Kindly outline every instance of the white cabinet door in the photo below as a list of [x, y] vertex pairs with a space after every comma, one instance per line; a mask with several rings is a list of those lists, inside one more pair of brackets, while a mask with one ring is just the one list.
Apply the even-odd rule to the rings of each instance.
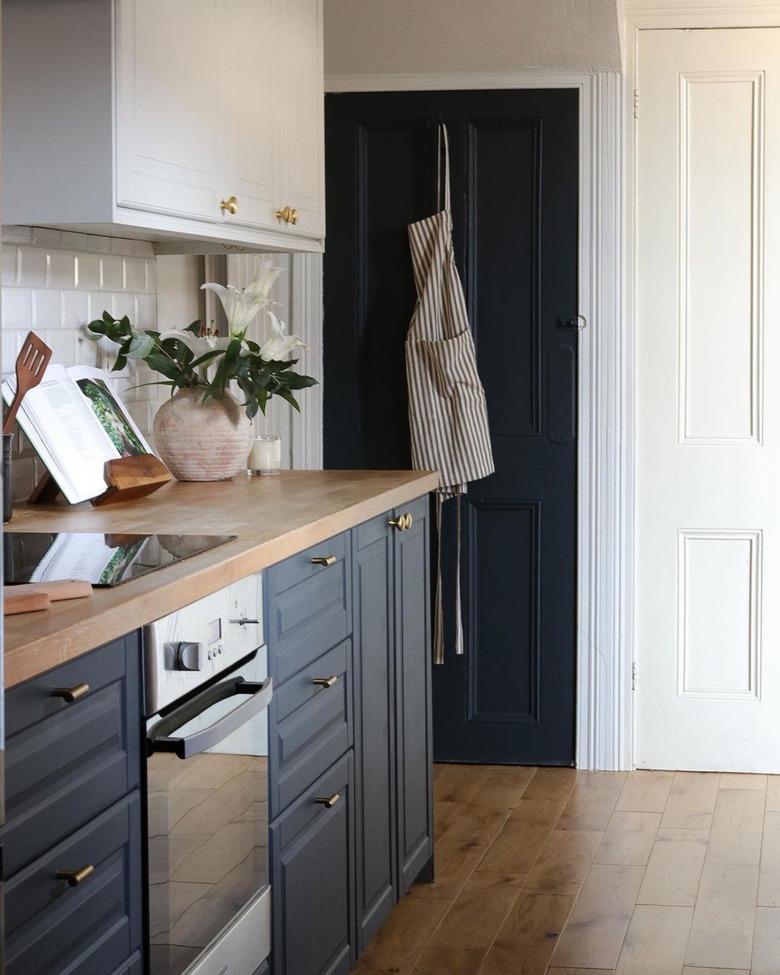
[[236, 197], [237, 209], [233, 221], [257, 226], [278, 228], [275, 213], [277, 175], [274, 148], [278, 141], [278, 119], [281, 97], [279, 89], [279, 0], [228, 0], [229, 43], [225, 46], [230, 58], [225, 67], [230, 79], [230, 93], [225, 109], [231, 113], [231, 130], [228, 141], [229, 153], [224, 181], [224, 194]]
[[777, 497], [780, 474], [780, 225], [780, 31], [744, 30], [642, 30], [639, 43], [639, 105], [637, 156], [637, 302], [636, 763], [638, 767], [780, 773], [780, 522]]
[[285, 99], [281, 109], [281, 133], [279, 155], [279, 208], [290, 207], [298, 212], [296, 231], [318, 236], [324, 233], [323, 107], [322, 0], [284, 0], [282, 7], [284, 44], [281, 78]]
[[223, 52], [232, 45], [224, 36], [223, 3], [218, 0], [135, 0], [118, 4], [116, 83], [117, 205], [218, 221], [221, 217], [220, 206], [230, 114], [234, 106], [228, 102]]

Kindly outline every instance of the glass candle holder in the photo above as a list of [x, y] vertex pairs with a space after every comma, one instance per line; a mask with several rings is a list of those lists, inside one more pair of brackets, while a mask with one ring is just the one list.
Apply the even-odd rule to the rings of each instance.
[[247, 468], [250, 475], [266, 476], [279, 474], [281, 470], [281, 437], [277, 435], [262, 435], [253, 439], [251, 445], [247, 463]]

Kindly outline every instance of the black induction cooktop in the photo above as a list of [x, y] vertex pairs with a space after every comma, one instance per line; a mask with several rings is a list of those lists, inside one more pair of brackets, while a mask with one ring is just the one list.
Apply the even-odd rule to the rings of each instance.
[[89, 580], [93, 586], [106, 587], [115, 586], [236, 539], [235, 535], [115, 534], [80, 532], [44, 533], [4, 531], [4, 584], [67, 579]]

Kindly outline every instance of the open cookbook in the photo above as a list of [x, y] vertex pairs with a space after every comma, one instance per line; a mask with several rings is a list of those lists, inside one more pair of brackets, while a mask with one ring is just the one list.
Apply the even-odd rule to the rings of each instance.
[[[27, 392], [16, 415], [19, 426], [58, 485], [67, 501], [72, 504], [98, 497], [106, 491], [105, 463], [119, 458], [152, 453], [149, 446], [113, 387], [106, 372], [96, 367], [49, 364], [40, 384]], [[16, 386], [16, 376], [10, 376], [2, 385], [2, 396], [6, 403], [12, 401]]]

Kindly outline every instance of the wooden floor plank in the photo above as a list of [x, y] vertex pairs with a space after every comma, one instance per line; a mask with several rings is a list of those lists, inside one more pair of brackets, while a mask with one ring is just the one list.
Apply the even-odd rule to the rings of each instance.
[[758, 907], [756, 913], [751, 964], [750, 969], [752, 975], [776, 975], [780, 969], [780, 908], [766, 907]]
[[466, 949], [483, 949], [482, 955], [491, 944], [520, 893], [525, 876], [515, 876], [503, 873], [475, 872], [466, 883], [449, 910], [428, 941], [428, 945], [439, 948]]
[[658, 833], [647, 866], [637, 901], [641, 904], [676, 906], [695, 906], [710, 831], [687, 829], [661, 829]]
[[395, 907], [390, 916], [353, 968], [354, 975], [382, 974], [407, 975], [412, 969], [430, 937], [449, 907], [448, 900], [439, 900], [404, 897]]
[[528, 786], [536, 774], [536, 767], [491, 766], [487, 768], [486, 775], [479, 788], [478, 800], [481, 804], [503, 809], [513, 809], [524, 795]]
[[709, 842], [706, 855], [708, 861], [722, 863], [758, 864], [760, 860], [764, 813], [765, 796], [763, 791], [739, 789], [721, 789], [718, 794], [715, 806]]
[[523, 797], [510, 813], [503, 826], [480, 863], [478, 869], [493, 872], [503, 872], [528, 875], [560, 815], [565, 801], [558, 799], [536, 799]]
[[557, 824], [557, 828], [589, 831], [606, 829], [627, 778], [626, 773], [602, 772], [583, 772], [576, 781], [570, 797]]
[[414, 884], [408, 895], [410, 899], [432, 899], [453, 901], [477, 865], [484, 856], [487, 847], [470, 839], [449, 838], [445, 836], [435, 845], [435, 882]]
[[572, 791], [579, 774], [577, 770], [572, 768], [552, 767], [538, 768], [524, 792], [524, 798], [536, 800], [567, 800]]
[[564, 894], [577, 894], [604, 834], [596, 831], [576, 831], [555, 829], [549, 836], [532, 868], [525, 885], [524, 889], [529, 892]]
[[765, 792], [767, 787], [767, 775], [750, 773], [721, 773], [720, 777], [719, 788], [724, 789], [755, 790], [759, 790]]
[[615, 811], [611, 817], [601, 843], [594, 857], [594, 862], [606, 864], [646, 865], [652, 849], [661, 819], [661, 812], [646, 812]]
[[661, 823], [662, 828], [684, 828], [707, 829], [711, 827], [713, 814], [718, 791], [720, 777], [718, 773], [675, 772]]
[[479, 765], [457, 764], [443, 764], [434, 766], [435, 772], [435, 796], [437, 801], [468, 802], [474, 797], [487, 775], [487, 768]]
[[480, 966], [485, 954], [485, 950], [462, 949], [434, 947], [426, 947], [420, 955], [412, 971], [412, 975], [477, 975]]
[[780, 811], [766, 811], [764, 819], [764, 824], [759, 872], [759, 881], [757, 902], [759, 906], [780, 907]]
[[766, 798], [766, 810], [771, 811], [780, 812], [780, 775], [767, 775]]
[[685, 961], [685, 965], [704, 967], [750, 968], [751, 961], [759, 867], [745, 864], [722, 864], [705, 860]]
[[575, 899], [571, 896], [547, 894], [522, 894], [515, 903], [484, 959], [478, 975], [545, 975], [558, 935], [563, 929]]
[[589, 870], [569, 918], [559, 939], [552, 957], [552, 964], [562, 967], [613, 968], [616, 964], [641, 884], [644, 868], [640, 866], [603, 864], [594, 863]]
[[615, 971], [615, 975], [680, 975], [684, 960], [693, 913], [693, 907], [642, 905], [637, 905], [630, 922]]
[[616, 805], [616, 810], [640, 812], [663, 812], [668, 798], [673, 779], [673, 772], [639, 770], [627, 776]]

